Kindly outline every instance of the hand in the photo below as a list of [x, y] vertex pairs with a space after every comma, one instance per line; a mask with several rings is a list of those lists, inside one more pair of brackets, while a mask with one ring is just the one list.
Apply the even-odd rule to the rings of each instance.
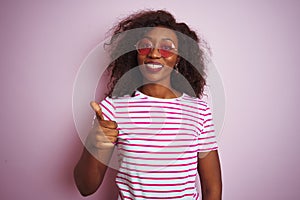
[[100, 106], [94, 101], [93, 100], [90, 104], [92, 108], [95, 112], [97, 117], [97, 119], [95, 119], [94, 125], [88, 136], [86, 140], [86, 147], [90, 150], [97, 150], [95, 151], [102, 150], [106, 150], [113, 149], [114, 145], [114, 144], [117, 140], [118, 132], [117, 128], [117, 124], [115, 121], [105, 120], [104, 119]]

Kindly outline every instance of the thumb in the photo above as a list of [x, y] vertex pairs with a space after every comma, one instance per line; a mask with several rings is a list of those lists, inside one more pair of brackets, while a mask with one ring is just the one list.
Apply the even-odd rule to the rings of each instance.
[[103, 120], [104, 120], [104, 119], [101, 108], [98, 103], [94, 102], [96, 101], [92, 101], [91, 100], [90, 105], [95, 112], [97, 116], [98, 119]]

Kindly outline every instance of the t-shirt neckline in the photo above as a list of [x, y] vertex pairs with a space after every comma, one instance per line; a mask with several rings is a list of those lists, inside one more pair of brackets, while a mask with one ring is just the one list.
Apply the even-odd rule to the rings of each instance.
[[159, 101], [174, 101], [182, 99], [185, 95], [185, 93], [182, 93], [182, 95], [178, 97], [174, 98], [160, 98], [147, 95], [138, 90], [135, 90], [135, 96], [139, 96], [149, 99], [151, 99]]

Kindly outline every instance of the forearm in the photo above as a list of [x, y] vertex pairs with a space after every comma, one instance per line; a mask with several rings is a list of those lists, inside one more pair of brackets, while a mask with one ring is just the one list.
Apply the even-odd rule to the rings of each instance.
[[[98, 189], [102, 182], [107, 168], [108, 167], [104, 164], [103, 164], [97, 159], [85, 148], [84, 149], [80, 159], [77, 164], [74, 170], [74, 177], [76, 185], [79, 191], [83, 196], [87, 196], [94, 193]], [[105, 155], [109, 160], [110, 156], [111, 155]]]
[[202, 200], [221, 200], [222, 198], [222, 191], [221, 187], [213, 187], [215, 188], [208, 189], [206, 188], [202, 189]]
[[210, 151], [205, 157], [201, 158], [198, 159], [198, 169], [201, 185], [202, 196], [202, 200], [221, 200], [222, 198], [222, 185], [221, 170], [218, 153], [217, 151]]

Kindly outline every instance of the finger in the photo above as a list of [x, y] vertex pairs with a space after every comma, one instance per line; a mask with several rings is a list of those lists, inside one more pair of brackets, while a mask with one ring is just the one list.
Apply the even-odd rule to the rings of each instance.
[[112, 129], [116, 129], [117, 127], [117, 123], [115, 121], [105, 120], [101, 120], [103, 121], [99, 122], [100, 126]]
[[90, 104], [92, 108], [95, 112], [97, 116], [97, 118], [101, 119], [99, 120], [104, 120], [104, 119], [101, 108], [98, 103], [94, 102], [96, 101], [91, 101]]
[[108, 136], [112, 136], [117, 137], [119, 133], [120, 132], [116, 129], [112, 129], [103, 127], [97, 127], [98, 131], [98, 134]]
[[116, 143], [117, 139], [117, 137], [115, 137], [107, 136], [107, 137], [109, 141], [109, 142], [114, 143]]
[[105, 133], [106, 136], [118, 137], [119, 133], [119, 131], [115, 129], [108, 129]]
[[106, 149], [110, 149], [114, 147], [115, 145], [111, 142], [97, 142], [95, 145], [96, 148], [104, 150]]
[[114, 137], [107, 136], [106, 139], [100, 142], [101, 143], [105, 144], [106, 143], [116, 143], [117, 139], [118, 138]]
[[103, 135], [98, 135], [94, 138], [96, 139], [94, 140], [96, 144], [101, 143], [113, 143], [117, 141], [117, 137], [113, 136]]
[[109, 142], [109, 140], [106, 135], [102, 134], [98, 134], [97, 136], [96, 134], [95, 141], [96, 143], [101, 142], [99, 143], [103, 142], [101, 143]]

